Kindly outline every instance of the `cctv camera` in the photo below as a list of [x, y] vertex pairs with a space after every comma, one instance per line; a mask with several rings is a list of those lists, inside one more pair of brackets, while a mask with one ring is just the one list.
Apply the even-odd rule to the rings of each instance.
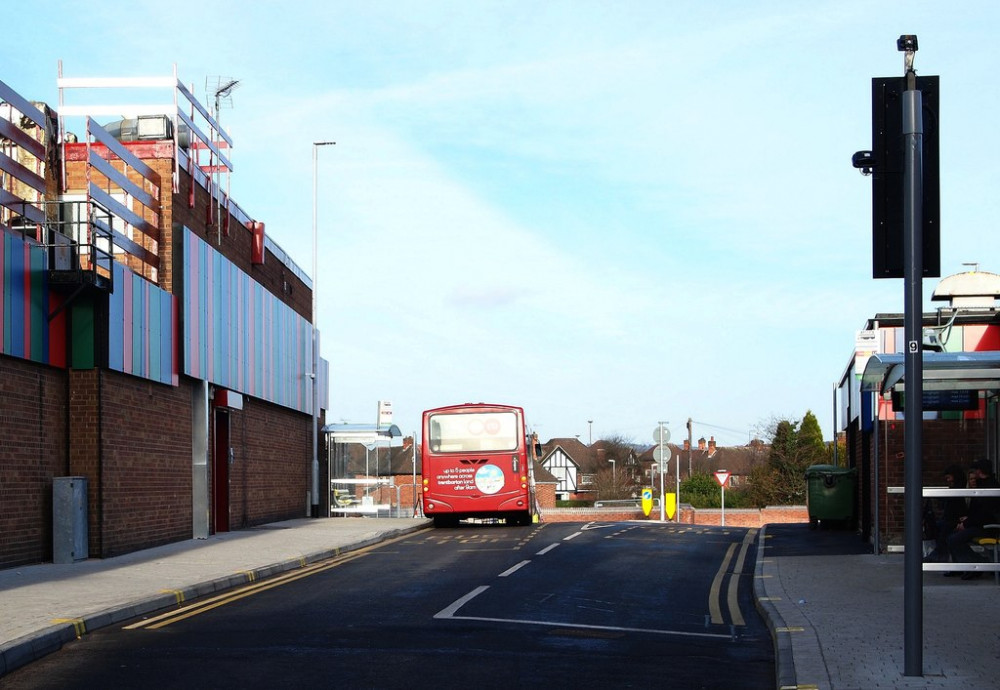
[[918, 49], [917, 35], [901, 35], [897, 41], [897, 50], [901, 52], [916, 52]]
[[859, 151], [852, 155], [852, 163], [853, 167], [860, 170], [861, 174], [866, 176], [872, 174], [874, 168], [876, 164], [872, 151]]

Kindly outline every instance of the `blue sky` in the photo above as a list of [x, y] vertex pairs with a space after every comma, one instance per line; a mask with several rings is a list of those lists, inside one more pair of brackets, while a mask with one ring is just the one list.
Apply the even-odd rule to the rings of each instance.
[[[870, 147], [870, 78], [903, 74], [895, 39], [904, 32], [919, 35], [918, 74], [941, 76], [942, 274], [958, 273], [968, 261], [998, 273], [998, 152], [991, 136], [998, 110], [994, 37], [1000, 4], [970, 1], [945, 8], [940, 2], [398, 2], [101, 2], [85, 14], [78, 3], [39, 0], [22, 40], [3, 44], [0, 78], [26, 97], [57, 105], [57, 60], [67, 77], [170, 76], [174, 67], [199, 97], [219, 75], [241, 79], [220, 119], [234, 138], [232, 196], [309, 273], [312, 269], [312, 141], [337, 140], [319, 152], [319, 325], [333, 380], [328, 421], [375, 422], [377, 400], [391, 400], [402, 431], [417, 429], [424, 408], [473, 400], [519, 403], [542, 438], [621, 435], [649, 443], [657, 421], [668, 421], [676, 441], [692, 417], [695, 438], [714, 435], [721, 445], [740, 444], [776, 416], [798, 419], [811, 408], [829, 439], [833, 427], [832, 390], [852, 355], [855, 331], [874, 313], [902, 311], [902, 280], [871, 280], [870, 182], [849, 165], [852, 152]], [[937, 280], [923, 282], [928, 300]]]

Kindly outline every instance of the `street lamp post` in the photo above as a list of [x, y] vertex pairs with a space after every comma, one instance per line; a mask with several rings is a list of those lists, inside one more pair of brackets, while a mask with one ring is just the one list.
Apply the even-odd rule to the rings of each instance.
[[616, 459], [609, 459], [609, 461], [613, 467], [613, 486], [616, 493], [617, 491], [616, 468]]
[[318, 373], [319, 363], [319, 335], [317, 327], [318, 312], [317, 307], [318, 265], [318, 151], [319, 147], [334, 145], [333, 141], [313, 142], [312, 154], [313, 172], [313, 250], [312, 283], [312, 370], [311, 376], [312, 384], [312, 449], [311, 472], [311, 517], [319, 517], [319, 472], [318, 451], [319, 383]]
[[592, 445], [592, 428], [593, 420], [588, 420], [588, 445]]

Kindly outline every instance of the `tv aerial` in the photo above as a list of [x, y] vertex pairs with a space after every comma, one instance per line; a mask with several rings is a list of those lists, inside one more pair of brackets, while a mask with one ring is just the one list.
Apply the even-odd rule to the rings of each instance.
[[241, 84], [240, 80], [230, 77], [217, 76], [215, 77], [206, 77], [206, 97], [210, 99], [214, 104], [214, 109], [213, 113], [217, 120], [222, 106], [232, 107], [232, 94]]

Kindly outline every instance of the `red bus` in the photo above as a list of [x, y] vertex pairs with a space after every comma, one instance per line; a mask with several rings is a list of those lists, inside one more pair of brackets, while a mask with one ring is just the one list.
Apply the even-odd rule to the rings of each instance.
[[422, 498], [424, 515], [433, 518], [435, 526], [453, 526], [465, 518], [495, 518], [505, 520], [507, 524], [531, 524], [536, 513], [532, 457], [535, 453], [535, 443], [529, 444], [525, 430], [524, 413], [521, 407], [479, 403], [468, 403], [428, 410], [423, 413], [421, 450], [422, 454]]

